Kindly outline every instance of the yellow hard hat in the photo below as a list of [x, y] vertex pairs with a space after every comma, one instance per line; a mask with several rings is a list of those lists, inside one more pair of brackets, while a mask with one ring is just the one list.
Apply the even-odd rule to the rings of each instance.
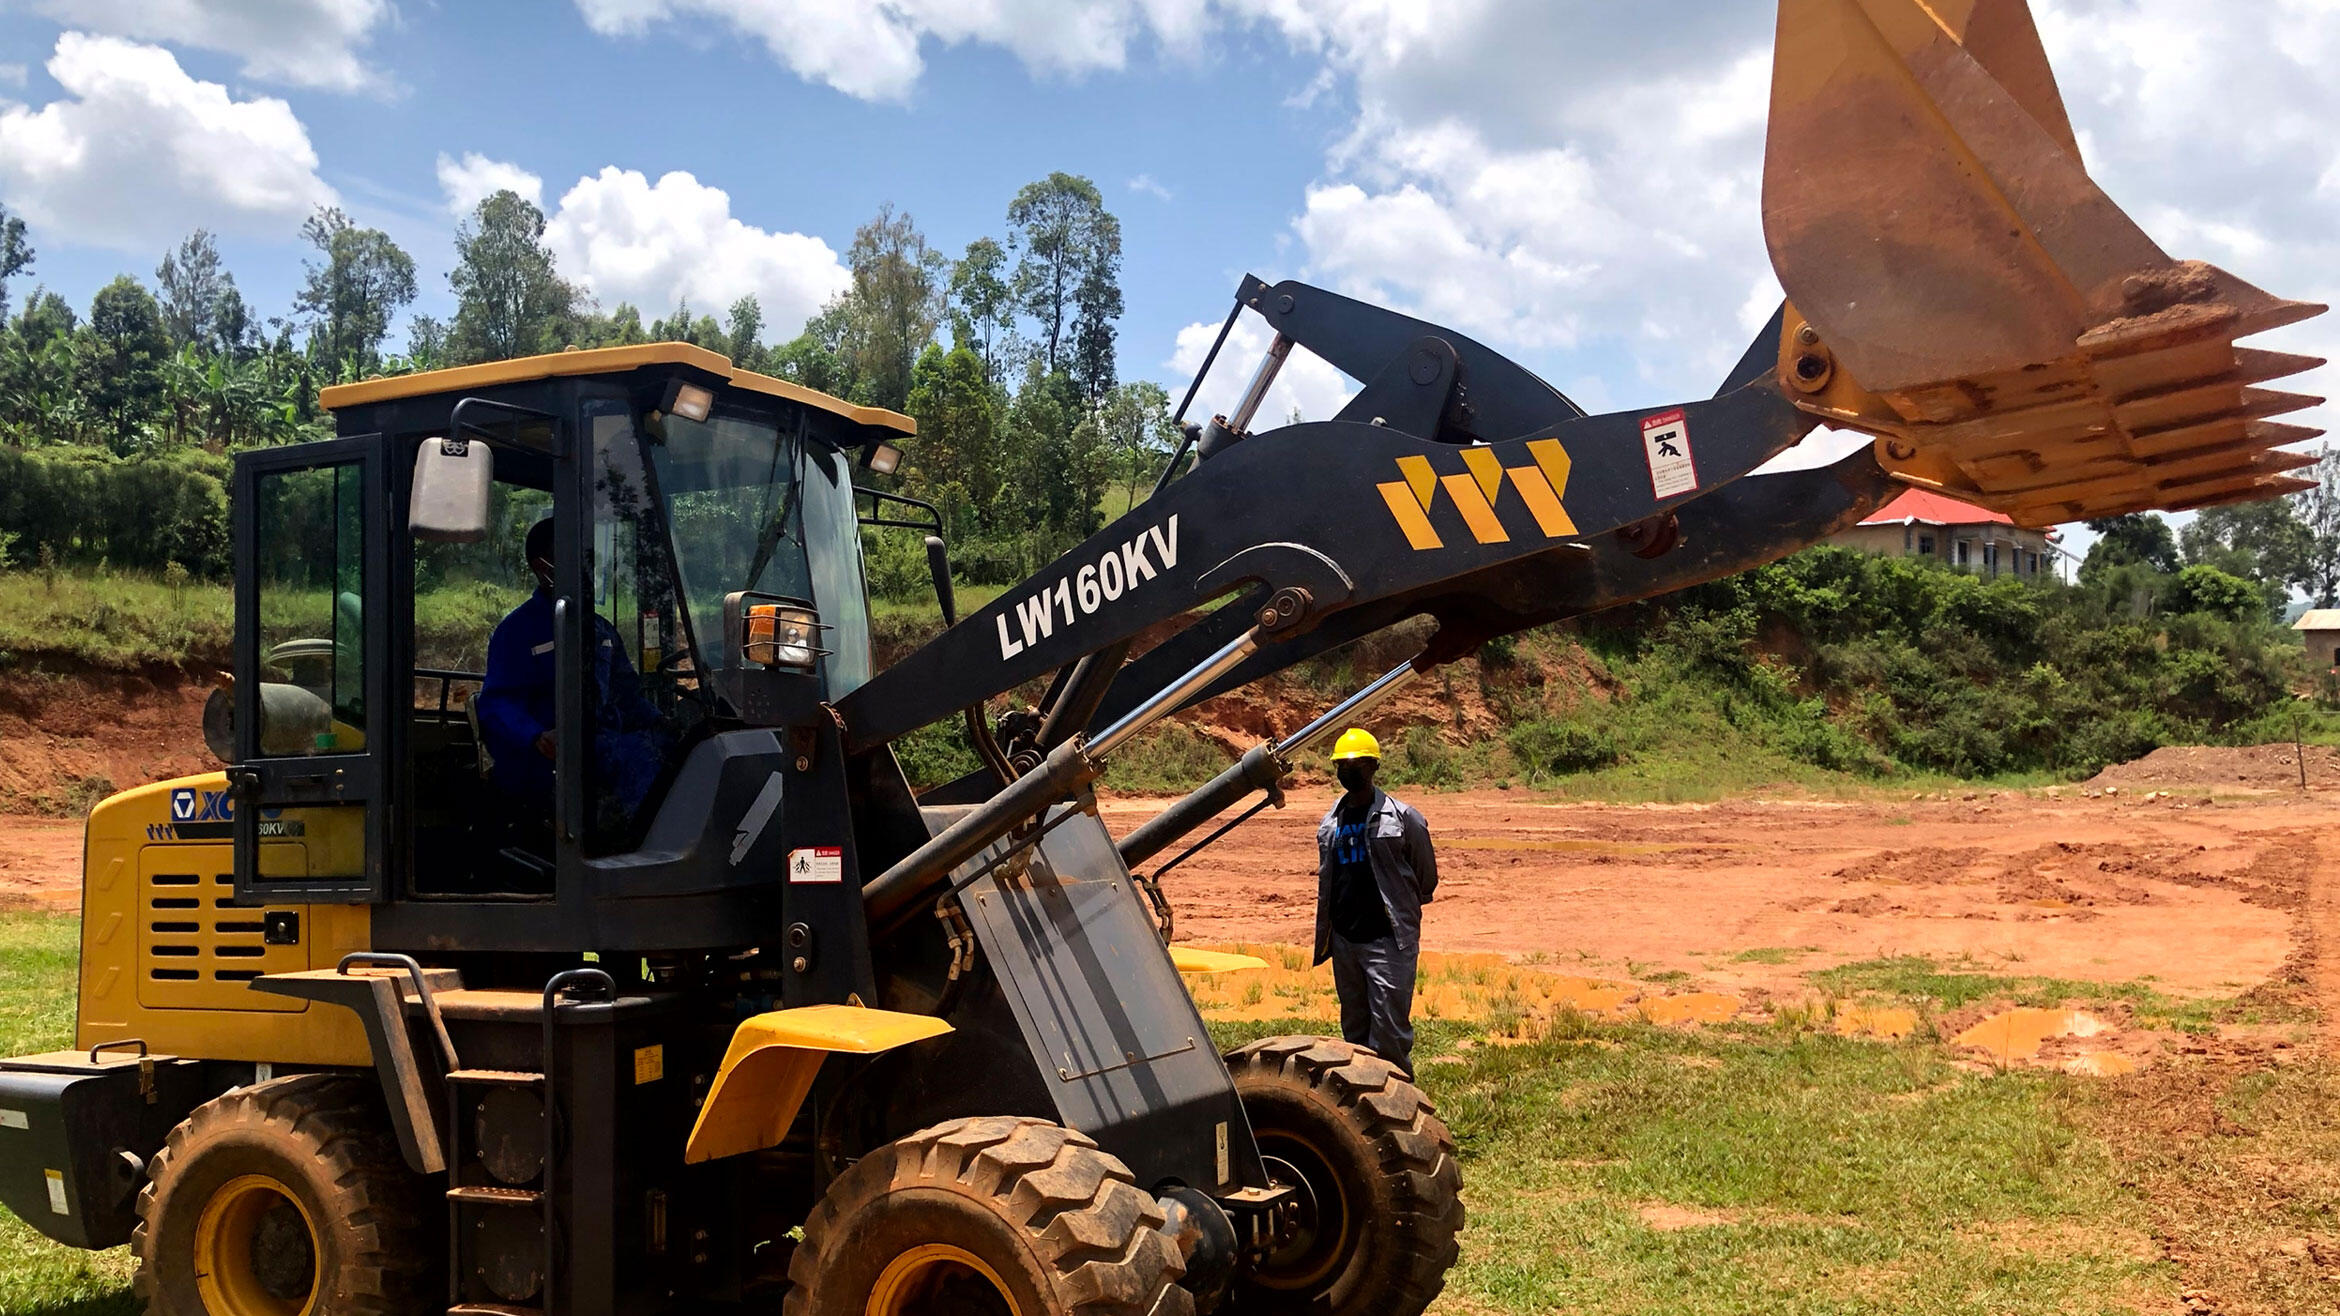
[[1334, 762], [1359, 758], [1372, 758], [1377, 759], [1381, 756], [1378, 743], [1374, 736], [1361, 728], [1350, 728], [1342, 733], [1336, 742], [1332, 755]]

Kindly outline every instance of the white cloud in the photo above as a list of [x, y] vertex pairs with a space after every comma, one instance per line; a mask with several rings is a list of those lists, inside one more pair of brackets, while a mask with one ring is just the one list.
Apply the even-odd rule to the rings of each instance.
[[664, 313], [685, 297], [700, 311], [719, 315], [731, 301], [748, 292], [757, 295], [774, 338], [793, 336], [803, 322], [850, 283], [849, 274], [827, 243], [816, 237], [756, 228], [731, 215], [729, 194], [680, 171], [666, 173], [652, 184], [642, 172], [609, 166], [580, 180], [560, 198], [544, 235], [566, 276], [584, 281], [605, 307], [631, 301], [648, 316]]
[[364, 63], [359, 50], [393, 13], [389, 0], [38, 0], [38, 10], [77, 29], [222, 52], [242, 59], [244, 76], [298, 86], [350, 91], [383, 88], [383, 77]]
[[510, 190], [535, 205], [542, 205], [542, 179], [517, 165], [488, 158], [476, 152], [466, 152], [459, 160], [443, 152], [437, 156], [436, 173], [450, 212], [460, 219], [468, 217], [483, 200], [498, 191]]
[[[1665, 0], [1023, 0], [574, 0], [592, 28], [612, 36], [709, 24], [762, 41], [797, 75], [867, 99], [904, 100], [923, 73], [926, 46], [974, 42], [1006, 49], [1037, 74], [1063, 76], [1123, 68], [1143, 46], [1191, 53], [1216, 36], [1269, 32], [1320, 64], [1291, 103], [1353, 106], [1352, 128], [1329, 152], [1292, 225], [1305, 277], [1460, 328], [1567, 379], [1599, 369], [1617, 406], [1703, 393], [1738, 359], [1773, 296], [1759, 210], [1775, 9], [1767, 5]], [[2034, 8], [2093, 173], [2175, 255], [2213, 260], [2283, 296], [2340, 301], [2340, 79], [2340, 2], [2304, 0], [2204, 6], [2197, 0], [2036, 0]], [[2272, 346], [2340, 356], [2340, 320], [2290, 330]], [[2330, 370], [2297, 385], [2317, 392], [2340, 387]]]
[[607, 36], [639, 36], [658, 24], [718, 24], [764, 43], [776, 59], [802, 77], [866, 100], [904, 100], [925, 69], [921, 46], [930, 39], [949, 45], [972, 41], [1005, 47], [1038, 74], [1069, 75], [1123, 69], [1133, 44], [1147, 36], [1172, 50], [1193, 50], [1211, 25], [1211, 0], [826, 0], [822, 3], [791, 3], [786, 0], [575, 0], [589, 27]]
[[[2206, 259], [2283, 297], [2326, 303], [2340, 302], [2340, 132], [2340, 87], [2328, 73], [2340, 56], [2340, 7], [2329, 0], [2269, 0], [2257, 4], [2204, 7], [2175, 0], [2036, 0], [2034, 7], [2093, 176], [2173, 255]], [[2269, 336], [2262, 345], [2330, 358], [2340, 357], [2340, 321], [2329, 315]], [[2340, 370], [2328, 368], [2272, 385], [2287, 390], [2327, 396], [2340, 392]], [[2328, 406], [2279, 419], [2316, 426], [2340, 424], [2340, 409]]]
[[[1711, 388], [1779, 298], [1761, 237], [1760, 187], [1773, 33], [1769, 8], [1667, 0], [1618, 7], [1585, 0], [1458, 0], [1434, 13], [1404, 0], [1227, 0], [1228, 11], [1273, 27], [1335, 71], [1357, 106], [1351, 132], [1330, 152], [1293, 225], [1308, 278], [1475, 333], [1499, 348], [1573, 378], [1587, 362], [1629, 362], [1606, 382], [1619, 404], [1637, 405]], [[2285, 297], [2340, 302], [2340, 83], [2327, 75], [2340, 57], [2340, 4], [2322, 0], [2205, 7], [2188, 0], [2036, 0], [2039, 22], [2093, 174], [2173, 255], [2210, 260]], [[2328, 317], [2272, 337], [2267, 346], [2340, 357], [2340, 319]], [[2340, 390], [2340, 369], [2280, 384], [2315, 394]], [[2333, 408], [2296, 418], [2329, 425]]]
[[1171, 189], [1147, 173], [1140, 173], [1128, 181], [1126, 185], [1129, 191], [1152, 196], [1163, 201], [1172, 200], [1174, 195]]
[[[1304, 348], [1294, 348], [1286, 360], [1252, 424], [1254, 432], [1281, 426], [1297, 411], [1303, 421], [1330, 421], [1358, 391], [1340, 371]], [[1271, 342], [1271, 334], [1257, 318], [1246, 316], [1237, 321], [1186, 417], [1197, 424], [1235, 409]], [[1182, 394], [1184, 385], [1201, 366], [1221, 325], [1199, 321], [1178, 331], [1173, 358], [1167, 363], [1174, 373], [1173, 393]]]
[[65, 96], [43, 107], [0, 105], [0, 194], [52, 239], [150, 252], [199, 225], [223, 232], [288, 236], [314, 207], [335, 203], [335, 192], [316, 174], [318, 159], [304, 127], [285, 102], [267, 97], [236, 101], [222, 85], [194, 80], [162, 48], [69, 32], [61, 35], [47, 68]]
[[1537, 0], [1475, 0], [1428, 22], [1414, 6], [1384, 5], [1360, 24], [1328, 4], [1301, 4], [1277, 19], [1291, 38], [1318, 46], [1354, 87], [1358, 117], [1293, 223], [1305, 256], [1305, 278], [1460, 329], [1529, 361], [1624, 356], [1635, 376], [1608, 381], [1626, 402], [1685, 396], [1713, 387], [1776, 302], [1753, 308], [1768, 270], [1759, 220], [1761, 154], [1769, 75], [1767, 15], [1669, 4], [1633, 9]]

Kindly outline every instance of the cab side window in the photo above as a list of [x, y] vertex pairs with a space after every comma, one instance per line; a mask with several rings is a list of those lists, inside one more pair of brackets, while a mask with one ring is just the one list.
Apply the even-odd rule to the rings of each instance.
[[369, 722], [364, 693], [363, 545], [365, 541], [363, 470], [356, 462], [261, 474], [255, 485], [256, 588], [260, 691], [258, 753], [266, 758], [363, 751]]

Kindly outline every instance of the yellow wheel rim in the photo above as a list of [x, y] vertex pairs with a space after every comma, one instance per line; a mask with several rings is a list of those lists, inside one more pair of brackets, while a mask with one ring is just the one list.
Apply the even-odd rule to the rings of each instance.
[[284, 1184], [266, 1174], [247, 1174], [225, 1184], [205, 1202], [196, 1224], [193, 1261], [198, 1290], [205, 1310], [215, 1316], [306, 1316], [314, 1307], [317, 1289], [317, 1230], [306, 1208]]
[[865, 1307], [865, 1316], [937, 1316], [945, 1312], [964, 1311], [966, 1299], [986, 1285], [1009, 1316], [1022, 1316], [1021, 1310], [994, 1269], [966, 1250], [950, 1244], [928, 1243], [896, 1256], [878, 1277]]

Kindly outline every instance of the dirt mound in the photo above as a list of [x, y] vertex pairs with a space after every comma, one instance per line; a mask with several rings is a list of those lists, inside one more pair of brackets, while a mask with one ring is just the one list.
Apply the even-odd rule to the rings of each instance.
[[217, 768], [201, 739], [201, 711], [216, 679], [166, 667], [138, 672], [98, 672], [83, 670], [18, 670], [0, 674], [0, 813], [75, 818], [116, 789]]
[[[2091, 789], [2209, 789], [2298, 790], [2301, 776], [2298, 756], [2290, 743], [2242, 747], [2173, 746], [2161, 748], [2131, 762], [2110, 766], [2084, 784]], [[2340, 785], [2340, 749], [2310, 745], [2306, 749], [2306, 777], [2311, 789]]]

